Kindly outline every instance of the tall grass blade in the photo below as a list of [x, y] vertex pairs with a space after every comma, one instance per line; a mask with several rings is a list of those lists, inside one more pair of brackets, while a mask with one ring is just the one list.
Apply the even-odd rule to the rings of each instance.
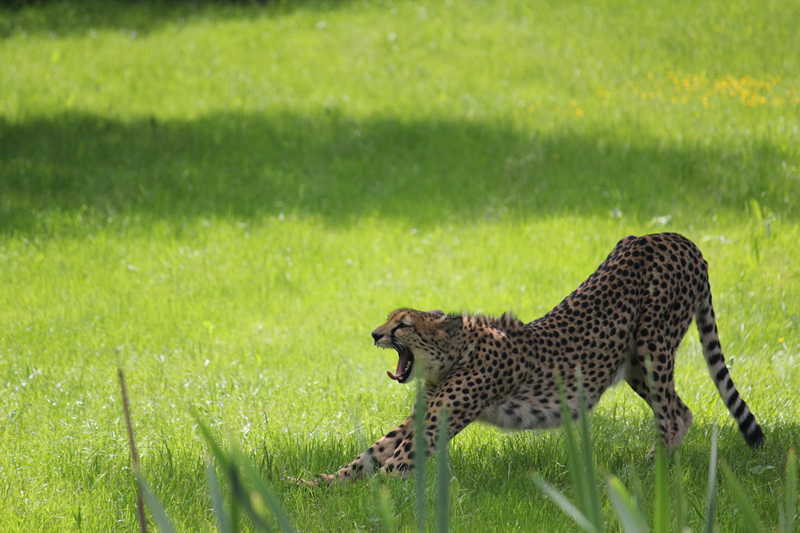
[[198, 426], [198, 430], [199, 430], [215, 459], [219, 462], [221, 467], [226, 468], [231, 465], [231, 460], [229, 456], [219, 444], [209, 427], [205, 424], [196, 411], [192, 408], [191, 412]]
[[796, 452], [794, 448], [790, 448], [787, 458], [786, 471], [785, 502], [781, 519], [781, 527], [784, 533], [793, 533], [795, 530], [795, 524], [796, 508], [798, 496], [797, 487], [797, 475]]
[[[139, 466], [138, 454], [136, 447], [130, 412], [127, 391], [124, 376], [122, 369], [118, 367], [118, 375], [124, 415], [126, 423], [126, 428], [129, 439], [129, 446], [131, 454], [132, 464], [134, 472], [138, 472]], [[140, 529], [140, 533], [147, 533], [147, 524], [144, 510], [143, 491], [139, 475], [136, 476], [137, 486], [137, 510]]]
[[576, 377], [579, 411], [578, 421], [581, 431], [582, 463], [582, 470], [581, 474], [584, 494], [585, 507], [584, 511], [595, 526], [599, 529], [603, 528], [602, 512], [600, 501], [600, 492], [593, 456], [593, 448], [588, 423], [588, 410], [583, 383], [581, 370], [579, 366], [576, 370]]
[[[231, 531], [233, 533], [239, 533], [240, 529], [240, 519], [241, 511], [236, 492], [232, 489], [229, 496], [230, 521]], [[223, 470], [226, 474], [229, 480], [232, 479], [236, 480], [236, 473], [232, 466], [228, 466]]]
[[535, 475], [533, 479], [539, 489], [541, 490], [569, 516], [570, 516], [583, 531], [587, 533], [598, 533], [603, 529], [598, 529], [583, 513], [580, 509], [567, 498], [557, 489], [538, 475]]
[[285, 533], [294, 533], [295, 529], [291, 523], [272, 489], [252, 463], [239, 449], [233, 451], [233, 458], [236, 464], [244, 473], [248, 481], [252, 484], [264, 503], [268, 506], [274, 516], [281, 530]]
[[636, 501], [627, 491], [622, 483], [615, 476], [610, 476], [607, 482], [608, 486], [608, 494], [622, 528], [627, 533], [647, 533], [648, 529], [646, 519]]
[[763, 218], [762, 209], [760, 203], [755, 198], [751, 198], [748, 202], [751, 214], [755, 219], [759, 225], [763, 224]]
[[377, 503], [380, 525], [380, 529], [382, 533], [394, 533], [396, 530], [396, 523], [392, 509], [391, 496], [389, 489], [385, 486], [381, 486], [378, 490], [377, 497]]
[[243, 509], [250, 517], [256, 529], [268, 533], [272, 533], [273, 529], [267, 524], [263, 515], [257, 511], [253, 504], [252, 496], [245, 488], [243, 484], [238, 470], [233, 462], [227, 471], [228, 479], [232, 489], [232, 501], [231, 505], [232, 509]]
[[206, 460], [206, 473], [208, 480], [212, 503], [213, 510], [217, 520], [217, 525], [219, 533], [231, 533], [232, 529], [230, 517], [224, 507], [224, 500], [216, 473], [215, 469], [210, 460]]
[[161, 533], [176, 533], [175, 529], [169, 520], [163, 507], [156, 497], [152, 493], [138, 468], [135, 468], [135, 474], [138, 485], [141, 487], [143, 498], [151, 512], [155, 523]]
[[581, 473], [582, 470], [580, 461], [581, 457], [578, 448], [578, 440], [572, 418], [562, 380], [560, 373], [556, 374], [559, 390], [562, 424], [564, 428], [570, 476], [575, 494], [576, 505], [583, 513], [587, 512], [582, 490], [583, 480]]
[[630, 493], [634, 500], [636, 502], [640, 512], [643, 516], [647, 516], [644, 507], [645, 497], [641, 479], [636, 469], [631, 469], [629, 474], [630, 476], [630, 482], [631, 486]]
[[427, 448], [425, 440], [424, 424], [426, 407], [425, 403], [424, 380], [419, 378], [415, 405], [414, 426], [414, 455], [416, 475], [416, 496], [417, 518], [417, 528], [420, 533], [425, 533], [427, 529], [426, 516], [425, 480]]
[[688, 505], [683, 488], [681, 462], [680, 452], [675, 452], [673, 476], [673, 496], [676, 516], [675, 521], [674, 533], [683, 533], [688, 526]]
[[724, 474], [729, 490], [735, 501], [742, 516], [746, 530], [750, 533], [761, 533], [766, 531], [763, 523], [754, 508], [749, 498], [727, 463], [723, 458], [719, 465]]
[[238, 531], [238, 519], [239, 509], [244, 509], [258, 529], [264, 531], [273, 531], [253, 505], [251, 493], [244, 487], [239, 471], [243, 471], [247, 479], [256, 489], [256, 493], [272, 512], [282, 531], [286, 533], [293, 533], [295, 530], [271, 488], [249, 459], [239, 449], [234, 449], [232, 453], [227, 453], [217, 441], [210, 429], [202, 420], [194, 410], [193, 415], [198, 425], [198, 429], [206, 441], [212, 454], [218, 461], [230, 484], [232, 493], [231, 502], [230, 531], [234, 532]]
[[442, 407], [439, 416], [439, 424], [437, 440], [437, 471], [436, 494], [436, 504], [435, 509], [437, 533], [448, 533], [450, 529], [449, 524], [450, 499], [449, 492], [450, 475], [448, 445], [449, 439], [448, 421], [449, 417], [446, 407]]
[[656, 440], [655, 475], [653, 524], [653, 533], [668, 533], [670, 524], [669, 482], [668, 479], [666, 454], [663, 438], [657, 435]]
[[232, 533], [238, 533], [239, 527], [240, 504], [237, 492], [239, 488], [239, 478], [237, 473], [228, 454], [219, 445], [209, 427], [205, 424], [196, 411], [192, 408], [191, 413], [197, 424], [198, 429], [206, 442], [210, 451], [219, 464], [222, 471], [225, 476], [231, 484], [231, 492], [229, 497], [230, 521], [230, 529]]
[[[668, 496], [668, 487], [666, 458], [664, 436], [659, 421], [658, 416], [654, 416], [653, 420], [656, 435], [655, 440], [655, 476], [653, 526], [654, 533], [667, 533], [669, 526], [670, 514]], [[652, 362], [653, 354], [649, 354], [644, 362], [646, 373], [646, 378], [649, 392], [655, 391], [656, 387], [653, 379]]]
[[715, 501], [716, 483], [717, 453], [718, 441], [718, 428], [715, 423], [712, 428], [710, 458], [706, 505], [705, 512], [705, 533], [713, 533], [714, 527], [716, 500]]
[[582, 450], [576, 431], [561, 375], [556, 373], [559, 392], [562, 423], [565, 429], [565, 437], [569, 466], [569, 470], [575, 496], [575, 503], [570, 502], [561, 492], [538, 476], [534, 478], [538, 487], [570, 516], [575, 520], [584, 531], [601, 531], [603, 527], [599, 504], [599, 489], [597, 485], [592, 457], [591, 443], [588, 432], [588, 427], [581, 411], [585, 411], [585, 402], [579, 370], [578, 373], [579, 417], [583, 424], [583, 446]]

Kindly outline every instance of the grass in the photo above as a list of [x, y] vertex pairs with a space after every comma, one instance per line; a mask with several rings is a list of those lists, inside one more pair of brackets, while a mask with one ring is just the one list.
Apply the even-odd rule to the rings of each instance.
[[[135, 525], [135, 492], [116, 381], [117, 364], [126, 371], [143, 472], [178, 530], [209, 531], [214, 521], [205, 479], [204, 449], [188, 407], [193, 405], [214, 430], [238, 442], [273, 484], [297, 530], [370, 530], [378, 527], [380, 485], [387, 487], [397, 524], [414, 528], [414, 483], [393, 479], [359, 483], [334, 491], [311, 492], [278, 482], [281, 476], [334, 471], [407, 415], [415, 394], [381, 376], [396, 363], [392, 354], [372, 350], [368, 333], [398, 306], [501, 313], [510, 309], [527, 321], [542, 315], [587, 277], [622, 236], [666, 230], [682, 232], [699, 244], [709, 264], [721, 338], [737, 385], [765, 429], [767, 446], [755, 454], [747, 449], [711, 385], [694, 332], [685, 340], [678, 355], [677, 388], [696, 418], [680, 451], [691, 529], [701, 529], [711, 426], [721, 424], [719, 449], [767, 526], [775, 526], [786, 451], [800, 442], [797, 337], [800, 314], [798, 166], [800, 91], [796, 39], [800, 10], [792, 1], [722, 3], [628, 2], [544, 3], [304, 2], [288, 5], [47, 2], [0, 10], [0, 384], [0, 524], [5, 531], [130, 531]], [[452, 530], [572, 530], [575, 525], [532, 483], [531, 472], [570, 493], [562, 432], [510, 433], [475, 425], [452, 442]], [[635, 395], [620, 386], [602, 400], [591, 421], [597, 464], [630, 487], [637, 478], [648, 488], [654, 476], [644, 458], [654, 438], [650, 414]], [[743, 528], [724, 484], [718, 492], [717, 521], [722, 532]]]

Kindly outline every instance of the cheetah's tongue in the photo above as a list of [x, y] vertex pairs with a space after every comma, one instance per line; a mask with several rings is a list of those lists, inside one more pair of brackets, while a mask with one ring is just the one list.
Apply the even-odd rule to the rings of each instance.
[[391, 371], [387, 371], [387, 375], [394, 380], [399, 380], [402, 376], [405, 369], [409, 362], [408, 356], [401, 352], [398, 363], [396, 373], [392, 375]]

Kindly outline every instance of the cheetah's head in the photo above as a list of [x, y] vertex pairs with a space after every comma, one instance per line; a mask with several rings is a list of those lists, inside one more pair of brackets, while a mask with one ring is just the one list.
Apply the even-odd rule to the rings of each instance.
[[437, 310], [426, 312], [404, 309], [398, 309], [390, 314], [386, 323], [372, 332], [374, 343], [378, 347], [396, 349], [399, 357], [396, 372], [387, 371], [389, 377], [401, 383], [407, 383], [412, 377], [416, 360], [423, 365], [426, 379], [435, 382], [446, 362], [452, 337], [461, 327], [463, 318], [459, 315], [446, 315], [441, 311]]

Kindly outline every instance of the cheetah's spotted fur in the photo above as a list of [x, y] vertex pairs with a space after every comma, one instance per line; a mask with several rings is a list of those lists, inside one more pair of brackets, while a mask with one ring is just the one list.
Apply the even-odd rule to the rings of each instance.
[[[571, 413], [577, 413], [576, 368], [581, 368], [588, 407], [594, 406], [606, 389], [622, 377], [650, 405], [659, 421], [661, 432], [668, 450], [680, 444], [692, 421], [692, 413], [675, 392], [673, 374], [676, 350], [694, 317], [711, 377], [746, 441], [754, 448], [763, 444], [762, 430], [732, 382], [720, 346], [705, 261], [695, 244], [676, 233], [623, 238], [596, 271], [576, 290], [543, 317], [525, 325], [510, 314], [497, 318], [473, 315], [446, 315], [440, 311], [423, 312], [406, 309], [395, 310], [372, 334], [376, 346], [398, 350], [398, 370], [389, 376], [404, 384], [418, 368], [425, 374], [425, 432], [429, 453], [433, 453], [438, 416], [444, 406], [449, 412], [449, 439], [477, 419], [505, 428], [530, 429], [557, 426], [561, 421], [556, 375], [562, 375]], [[413, 414], [334, 475], [320, 475], [321, 482], [331, 484], [363, 476], [366, 470], [406, 471], [414, 465]], [[652, 382], [645, 378], [645, 361], [652, 356]]]

